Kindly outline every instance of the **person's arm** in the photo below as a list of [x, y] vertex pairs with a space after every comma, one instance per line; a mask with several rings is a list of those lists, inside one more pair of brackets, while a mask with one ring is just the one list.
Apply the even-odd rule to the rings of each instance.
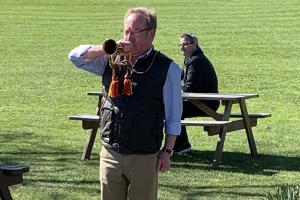
[[69, 54], [69, 59], [75, 66], [79, 68], [90, 72], [98, 75], [102, 75], [104, 71], [108, 61], [108, 55], [103, 51], [102, 46], [103, 45], [81, 45], [73, 49]]
[[[77, 67], [98, 75], [102, 75], [108, 62], [109, 56], [104, 50], [102, 45], [80, 45], [80, 46], [72, 50], [69, 55], [69, 60]], [[118, 42], [117, 40], [117, 45], [122, 47], [122, 52], [117, 53], [121, 55], [123, 53], [130, 52], [132, 48], [132, 43], [128, 42], [130, 41], [119, 40]]]
[[[171, 150], [173, 149], [177, 135], [179, 135], [181, 131], [181, 124], [182, 106], [181, 87], [180, 82], [181, 75], [179, 66], [175, 62], [171, 62], [167, 76], [166, 81], [163, 88], [163, 97], [165, 112], [165, 130], [166, 136], [165, 141], [164, 148]], [[162, 151], [159, 157], [157, 167], [157, 171], [164, 172], [168, 170], [170, 166], [170, 154], [166, 151]]]
[[[199, 80], [198, 74], [200, 69], [196, 69], [196, 68], [200, 68], [200, 66], [198, 66], [198, 59], [193, 59], [192, 57], [192, 60], [188, 63], [186, 67], [188, 69], [184, 72], [187, 73], [183, 76], [186, 77], [186, 80], [184, 80], [184, 83], [182, 87], [183, 92], [196, 92], [194, 91], [196, 87], [197, 88], [201, 87], [201, 81], [203, 80]], [[195, 84], [197, 84], [197, 86], [195, 87]]]
[[85, 51], [82, 55], [83, 59], [92, 60], [94, 60], [102, 57], [106, 55], [107, 55], [104, 51], [102, 45], [94, 45], [92, 46]]

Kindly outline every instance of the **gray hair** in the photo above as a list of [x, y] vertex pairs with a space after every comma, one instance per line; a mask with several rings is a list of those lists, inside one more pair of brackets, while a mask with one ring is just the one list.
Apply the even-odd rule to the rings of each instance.
[[153, 8], [139, 7], [134, 7], [136, 8], [132, 8], [128, 9], [124, 17], [125, 20], [129, 15], [134, 13], [135, 14], [143, 15], [146, 19], [146, 26], [149, 28], [157, 28], [157, 15], [154, 9]]
[[191, 43], [195, 43], [197, 48], [199, 48], [200, 49], [198, 41], [198, 38], [192, 33], [183, 33], [180, 37], [180, 38], [184, 38], [189, 40]]

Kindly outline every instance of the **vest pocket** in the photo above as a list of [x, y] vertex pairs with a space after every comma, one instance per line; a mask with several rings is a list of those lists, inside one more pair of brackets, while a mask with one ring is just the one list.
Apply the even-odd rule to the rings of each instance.
[[150, 111], [148, 112], [138, 113], [134, 116], [133, 120], [134, 119], [131, 132], [129, 134], [129, 146], [132, 151], [139, 153], [154, 153], [158, 151], [161, 145], [161, 144], [163, 137], [163, 112], [157, 111]]
[[113, 108], [112, 106], [108, 106], [104, 105], [101, 111], [101, 115], [100, 113], [101, 118], [99, 126], [100, 128], [101, 133], [101, 137], [104, 142], [109, 143], [113, 140], [112, 134], [112, 130], [113, 112]]

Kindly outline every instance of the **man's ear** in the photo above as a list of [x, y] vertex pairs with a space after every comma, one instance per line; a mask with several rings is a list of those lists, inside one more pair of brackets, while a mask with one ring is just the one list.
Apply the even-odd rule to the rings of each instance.
[[156, 31], [155, 27], [154, 29], [153, 27], [149, 32], [149, 33], [153, 39], [154, 39]]

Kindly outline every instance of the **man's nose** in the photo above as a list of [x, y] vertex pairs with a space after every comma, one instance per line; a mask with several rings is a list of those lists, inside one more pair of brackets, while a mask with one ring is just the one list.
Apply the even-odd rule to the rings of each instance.
[[131, 42], [131, 40], [132, 42], [134, 38], [134, 34], [130, 32], [126, 35], [126, 39]]

